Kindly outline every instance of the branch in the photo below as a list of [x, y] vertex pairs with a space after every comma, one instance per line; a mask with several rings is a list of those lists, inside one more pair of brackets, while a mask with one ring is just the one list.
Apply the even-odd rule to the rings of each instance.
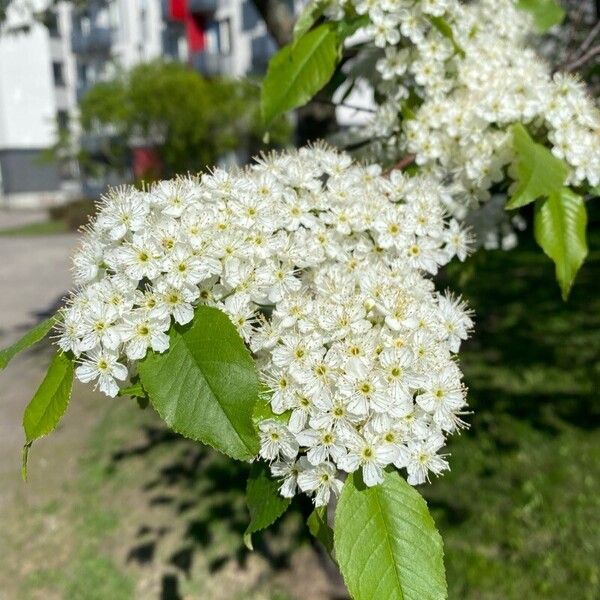
[[600, 44], [593, 47], [587, 52], [575, 60], [571, 62], [564, 66], [564, 71], [571, 72], [577, 70], [594, 57], [600, 54]]
[[585, 40], [584, 40], [579, 49], [578, 54], [585, 52], [589, 48], [596, 37], [600, 32], [600, 17], [598, 21], [589, 33]]
[[314, 97], [311, 102], [328, 106], [335, 108], [345, 108], [361, 112], [365, 112], [373, 114], [377, 112], [375, 109], [367, 107], [363, 107], [343, 102], [339, 103], [336, 103], [330, 100], [318, 97]]
[[268, 32], [275, 41], [279, 47], [285, 46], [291, 42], [293, 37], [294, 17], [292, 10], [289, 7], [288, 3], [282, 0], [251, 0], [264, 21]]
[[416, 158], [416, 154], [408, 154], [393, 165], [389, 168], [384, 171], [383, 175], [389, 175], [392, 171], [397, 170], [402, 170], [414, 163]]

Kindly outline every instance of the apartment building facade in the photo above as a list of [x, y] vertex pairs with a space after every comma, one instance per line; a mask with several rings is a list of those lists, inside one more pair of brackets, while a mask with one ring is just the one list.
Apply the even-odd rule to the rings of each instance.
[[[80, 179], [76, 164], [59, 165], [44, 159], [48, 149], [54, 145], [62, 128], [76, 129], [78, 102], [94, 83], [109, 79], [120, 69], [129, 69], [137, 64], [161, 57], [188, 63], [205, 76], [226, 75], [235, 77], [262, 73], [276, 48], [251, 0], [90, 0], [82, 4], [59, 2], [44, 25], [34, 18], [30, 2], [22, 4], [16, 0], [0, 33], [0, 205], [35, 206], [59, 203], [82, 194], [95, 193]], [[37, 0], [33, 5], [34, 10], [42, 10], [47, 0]]]

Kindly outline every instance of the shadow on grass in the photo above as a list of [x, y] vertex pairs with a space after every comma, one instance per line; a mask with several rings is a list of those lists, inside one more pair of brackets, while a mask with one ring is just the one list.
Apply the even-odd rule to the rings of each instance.
[[[181, 577], [190, 577], [195, 559], [201, 552], [208, 560], [208, 572], [215, 575], [233, 560], [239, 569], [245, 569], [250, 552], [241, 541], [249, 520], [245, 502], [245, 490], [249, 464], [234, 461], [199, 444], [182, 438], [159, 425], [147, 425], [143, 426], [143, 443], [114, 452], [108, 470], [126, 469], [128, 460], [142, 458], [145, 464], [152, 463], [152, 457], [159, 454], [169, 457], [157, 470], [150, 473], [143, 486], [148, 507], [160, 506], [171, 515], [170, 519], [182, 532], [178, 547], [171, 552], [167, 562]], [[253, 535], [254, 551], [268, 562], [271, 571], [275, 572], [289, 569], [292, 555], [300, 546], [314, 543], [303, 523], [312, 509], [309, 499], [297, 498], [286, 514], [265, 532]], [[142, 566], [150, 565], [170, 527], [156, 526], [150, 522], [139, 527], [137, 534], [138, 541], [128, 550], [127, 561]], [[167, 573], [162, 579], [162, 600], [180, 598], [178, 577]], [[329, 559], [316, 549], [325, 564]]]
[[472, 413], [465, 417], [472, 427], [449, 442], [451, 472], [421, 488], [445, 539], [449, 599], [597, 598], [599, 576], [600, 532], [596, 517], [600, 510], [600, 402], [600, 208], [590, 203], [589, 256], [578, 276], [568, 302], [562, 302], [551, 261], [543, 255], [529, 232], [523, 235], [518, 248], [510, 252], [481, 252], [470, 259], [467, 269], [453, 264], [443, 275], [441, 283], [464, 296], [476, 313], [475, 334], [459, 353]]

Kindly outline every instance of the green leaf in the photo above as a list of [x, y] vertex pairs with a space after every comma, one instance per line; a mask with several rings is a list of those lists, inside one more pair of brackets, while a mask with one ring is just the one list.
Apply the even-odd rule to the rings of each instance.
[[327, 522], [327, 507], [316, 507], [307, 519], [307, 525], [310, 532], [317, 540], [321, 542], [329, 554], [332, 555], [334, 542], [334, 536], [333, 531]]
[[287, 424], [289, 420], [292, 411], [290, 410], [280, 414], [274, 413], [270, 404], [269, 398], [264, 396], [262, 392], [261, 393], [258, 400], [254, 406], [253, 411], [252, 418], [256, 428], [261, 421], [269, 419], [275, 419]]
[[139, 375], [132, 379], [132, 385], [125, 388], [121, 388], [118, 393], [119, 397], [128, 396], [135, 399], [140, 409], [145, 410], [148, 406], [150, 401], [146, 391], [139, 380]]
[[253, 549], [251, 535], [270, 526], [286, 511], [290, 503], [290, 499], [282, 497], [279, 493], [279, 483], [270, 475], [269, 468], [266, 463], [259, 461], [252, 465], [247, 484], [246, 500], [250, 515], [250, 522], [243, 536], [245, 545], [251, 550]]
[[330, 80], [340, 59], [340, 43], [335, 26], [329, 22], [310, 31], [294, 42], [280, 49], [271, 59], [261, 92], [261, 109], [263, 118], [266, 124], [270, 124], [275, 118], [286, 111], [305, 104]]
[[388, 600], [441, 600], [446, 598], [446, 586], [444, 569], [442, 540], [430, 515], [425, 500], [396, 471], [386, 472], [383, 484], [369, 488], [365, 486], [358, 472], [351, 474], [346, 481], [340, 497], [335, 517], [334, 537], [336, 558], [349, 591], [354, 600], [372, 600], [379, 597]]
[[132, 385], [125, 388], [121, 388], [118, 393], [118, 396], [129, 396], [135, 398], [144, 398], [148, 396], [143, 386], [140, 381], [133, 383], [132, 381]]
[[347, 18], [337, 23], [337, 30], [339, 38], [342, 41], [353, 34], [360, 29], [370, 24], [370, 20], [367, 14], [351, 18]]
[[234, 458], [241, 460], [250, 460], [257, 454], [259, 447], [258, 437], [253, 427], [252, 412], [258, 397], [258, 375], [252, 358], [235, 328], [226, 315], [214, 307], [199, 306], [192, 323], [184, 327], [173, 325], [170, 331], [170, 349], [163, 354], [151, 352], [138, 364], [140, 380], [154, 407], [166, 423], [175, 431], [189, 438], [205, 443]]
[[556, 0], [518, 0], [516, 6], [520, 9], [528, 12], [532, 15], [537, 28], [541, 32], [545, 32], [555, 25], [561, 24], [565, 16], [565, 11]]
[[0, 351], [0, 370], [3, 370], [7, 365], [16, 355], [41, 341], [61, 319], [60, 314], [56, 314], [43, 321], [29, 331], [15, 343], [7, 348]]
[[553, 260], [556, 266], [556, 276], [561, 289], [563, 300], [567, 299], [577, 273], [586, 258], [588, 251], [586, 239], [587, 213], [583, 198], [567, 188], [563, 188], [546, 199], [538, 201], [535, 206], [534, 225], [534, 234], [536, 240], [547, 256]]
[[522, 124], [513, 125], [513, 141], [516, 158], [515, 166], [518, 184], [506, 206], [507, 209], [515, 209], [526, 205], [541, 197], [545, 197], [561, 189], [569, 173], [569, 167], [565, 162], [554, 156], [550, 150], [544, 146], [535, 142]]
[[446, 38], [451, 42], [456, 53], [464, 57], [465, 55], [464, 49], [458, 44], [455, 38], [452, 28], [448, 22], [444, 18], [437, 16], [428, 16], [429, 20], [434, 27]]
[[310, 0], [298, 17], [293, 30], [293, 37], [294, 41], [299, 39], [311, 29], [316, 22], [323, 14], [325, 10], [331, 3], [327, 0]]
[[26, 442], [23, 452], [23, 462], [22, 473], [25, 480], [27, 472], [27, 459], [29, 448], [34, 441], [46, 435], [54, 430], [66, 411], [71, 395], [74, 371], [74, 363], [63, 353], [57, 353], [53, 358], [44, 379], [24, 412], [23, 420]]

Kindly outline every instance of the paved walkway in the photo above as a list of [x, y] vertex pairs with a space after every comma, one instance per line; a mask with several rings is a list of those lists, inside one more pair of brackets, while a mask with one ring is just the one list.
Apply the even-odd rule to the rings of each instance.
[[[70, 266], [72, 253], [77, 243], [77, 234], [48, 236], [0, 237], [0, 348], [4, 348], [15, 341], [32, 326], [53, 312], [56, 306], [71, 284]], [[19, 449], [22, 443], [21, 417], [23, 409], [42, 379], [50, 353], [33, 350], [15, 358], [0, 375], [0, 474], [4, 467], [16, 471]]]
[[48, 210], [11, 210], [0, 208], [0, 230], [10, 229], [27, 225], [33, 223], [42, 222], [48, 219]]
[[71, 275], [70, 270], [71, 256], [77, 244], [77, 233], [64, 235], [15, 237], [11, 236], [0, 236], [0, 346], [4, 346], [16, 340], [23, 332], [52, 311], [60, 299], [71, 286]]

